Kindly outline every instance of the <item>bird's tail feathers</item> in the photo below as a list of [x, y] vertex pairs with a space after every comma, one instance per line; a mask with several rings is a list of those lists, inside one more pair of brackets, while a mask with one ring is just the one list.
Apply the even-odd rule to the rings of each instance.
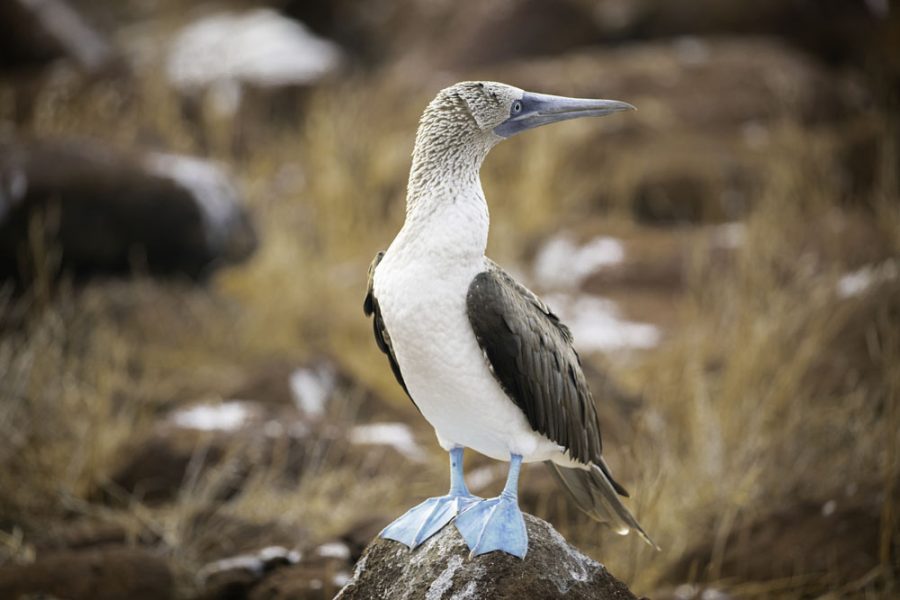
[[604, 473], [605, 469], [593, 464], [589, 469], [563, 467], [547, 460], [545, 463], [561, 484], [569, 493], [579, 508], [593, 519], [607, 524], [620, 535], [624, 535], [633, 530], [647, 543], [659, 551], [659, 546], [651, 539], [619, 499], [619, 490], [625, 491]]

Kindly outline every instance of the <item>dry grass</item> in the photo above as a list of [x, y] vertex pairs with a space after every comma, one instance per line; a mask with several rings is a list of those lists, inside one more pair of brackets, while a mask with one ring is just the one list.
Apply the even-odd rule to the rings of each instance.
[[[120, 509], [90, 502], [95, 489], [104, 487], [124, 441], [149, 430], [160, 411], [192, 399], [221, 397], [253, 365], [276, 356], [298, 361], [325, 353], [341, 357], [347, 369], [416, 419], [373, 343], [360, 307], [366, 267], [372, 255], [387, 244], [403, 219], [402, 199], [416, 117], [427, 96], [405, 98], [388, 84], [359, 81], [329, 86], [306, 100], [302, 121], [272, 130], [265, 145], [235, 150], [220, 134], [208, 153], [229, 163], [241, 179], [264, 242], [251, 262], [218, 275], [207, 289], [139, 279], [128, 283], [97, 282], [78, 290], [62, 285], [47, 299], [6, 300], [0, 322], [11, 322], [0, 339], [0, 549], [9, 559], [26, 557], [28, 535], [77, 514], [153, 529], [174, 551], [187, 591], [200, 557], [190, 544], [199, 533], [189, 525], [195, 512], [216, 502], [215, 485], [227, 461], [167, 506], [152, 508], [133, 500]], [[713, 550], [709, 579], [717, 579], [733, 530], [773, 511], [790, 508], [801, 498], [825, 502], [852, 484], [863, 490], [881, 490], [883, 569], [835, 594], [888, 597], [897, 591], [889, 566], [896, 563], [900, 412], [900, 290], [894, 282], [871, 296], [839, 300], [833, 290], [845, 264], [822, 260], [815, 247], [829, 244], [826, 228], [810, 247], [810, 227], [845, 210], [827, 178], [828, 162], [810, 150], [809, 137], [787, 124], [779, 150], [793, 159], [769, 183], [747, 223], [746, 241], [728, 268], [713, 264], [702, 247], [696, 249], [687, 290], [679, 301], [680, 328], [658, 349], [612, 368], [615, 378], [644, 399], [623, 445], [609, 451], [635, 496], [631, 506], [664, 550], [658, 555], [631, 538], [620, 539], [574, 515], [554, 526], [642, 593], [650, 593], [688, 550], [706, 544]], [[444, 458], [439, 451], [411, 482], [379, 471], [363, 476], [344, 452], [325, 452], [294, 489], [280, 486], [272, 472], [255, 472], [242, 493], [217, 510], [257, 522], [278, 514], [283, 522], [307, 526], [318, 539], [341, 531], [376, 499], [389, 515], [444, 486]], [[515, 262], [533, 239], [591, 213], [590, 184], [560, 178], [566, 155], [547, 150], [576, 143], [579, 128], [565, 125], [501, 147], [485, 167], [485, 186], [495, 220], [490, 252], [503, 262]], [[74, 95], [62, 89], [42, 96], [27, 130], [31, 134], [90, 133], [130, 144], [150, 130], [170, 148], [197, 150], [196, 130], [182, 121], [175, 100], [150, 79], [135, 100], [123, 101], [113, 89], [99, 87]], [[743, 597], [792, 597], [824, 593], [819, 577], [800, 574], [788, 579], [735, 584], [732, 591]], [[874, 192], [882, 255], [900, 257], [900, 213], [891, 180]], [[628, 212], [614, 200], [608, 218], [627, 222]]]

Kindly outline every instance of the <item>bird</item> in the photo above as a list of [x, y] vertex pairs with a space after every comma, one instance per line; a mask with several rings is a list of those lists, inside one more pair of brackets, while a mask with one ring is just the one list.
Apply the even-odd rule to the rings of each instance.
[[[383, 529], [380, 537], [400, 542], [413, 550], [453, 521], [473, 557], [497, 550], [525, 559], [529, 540], [518, 500], [518, 479], [522, 463], [545, 462], [582, 511], [623, 535], [633, 531], [652, 546], [657, 547], [618, 497], [629, 494], [613, 477], [603, 457], [598, 414], [570, 331], [540, 298], [485, 255], [489, 229], [489, 210], [480, 179], [480, 168], [489, 151], [501, 141], [532, 128], [569, 119], [603, 116], [636, 108], [617, 100], [571, 98], [531, 92], [498, 82], [466, 80], [441, 90], [425, 109], [418, 125], [407, 189], [405, 222], [387, 250], [377, 253], [369, 268], [364, 313], [371, 318], [376, 344], [386, 356], [397, 381], [435, 431], [439, 445], [449, 454], [451, 475], [449, 493], [424, 500]], [[466, 448], [510, 465], [504, 490], [495, 498], [478, 498], [469, 491], [464, 480], [463, 453]]]

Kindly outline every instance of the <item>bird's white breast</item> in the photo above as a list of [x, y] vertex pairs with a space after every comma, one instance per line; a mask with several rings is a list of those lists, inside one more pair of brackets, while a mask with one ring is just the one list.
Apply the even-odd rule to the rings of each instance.
[[375, 271], [374, 290], [403, 378], [412, 397], [424, 416], [435, 429], [442, 447], [465, 446], [496, 459], [507, 461], [511, 453], [522, 454], [526, 461], [544, 460], [559, 455], [559, 446], [533, 431], [523, 413], [507, 396], [494, 377], [471, 328], [467, 315], [466, 298], [469, 286], [474, 277], [486, 268], [484, 255], [476, 252], [468, 256], [440, 238], [452, 234], [452, 217], [442, 221], [442, 227], [427, 227], [410, 235], [402, 230]]

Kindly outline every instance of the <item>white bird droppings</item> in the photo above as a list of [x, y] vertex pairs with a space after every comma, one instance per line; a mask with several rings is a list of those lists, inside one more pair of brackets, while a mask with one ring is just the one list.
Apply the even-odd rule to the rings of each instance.
[[462, 566], [463, 562], [462, 557], [455, 555], [449, 559], [447, 568], [433, 581], [426, 593], [425, 600], [441, 600], [445, 592], [449, 590], [453, 582], [453, 577], [457, 570]]
[[266, 87], [312, 83], [336, 68], [341, 58], [341, 51], [337, 45], [313, 34], [301, 23], [286, 17], [271, 9], [256, 9], [243, 12], [226, 12], [206, 16], [185, 27], [174, 39], [167, 60], [166, 71], [169, 78], [177, 88], [189, 92], [223, 82], [232, 81]]
[[713, 233], [714, 240], [719, 246], [729, 249], [736, 249], [743, 245], [746, 237], [746, 226], [740, 222], [733, 222], [729, 223], [725, 223], [716, 227]]
[[481, 596], [478, 592], [478, 581], [469, 581], [465, 588], [460, 592], [454, 595], [451, 600], [467, 600], [480, 598]]
[[409, 459], [415, 462], [422, 462], [426, 459], [424, 452], [416, 442], [410, 429], [406, 424], [397, 422], [382, 422], [355, 426], [350, 433], [350, 440], [352, 444], [367, 445], [383, 445], [390, 446]]
[[560, 294], [546, 297], [547, 304], [571, 330], [575, 339], [575, 347], [585, 351], [595, 351], [608, 352], [623, 349], [649, 349], [658, 345], [662, 337], [659, 328], [652, 324], [628, 321], [620, 316], [618, 308], [613, 301], [591, 296], [572, 297]]
[[869, 290], [872, 286], [897, 279], [900, 273], [896, 262], [888, 260], [878, 265], [868, 265], [842, 276], [837, 283], [836, 290], [838, 297], [845, 299], [858, 296]]
[[588, 276], [607, 267], [621, 263], [625, 257], [625, 250], [620, 240], [611, 237], [599, 236], [580, 246], [567, 234], [561, 234], [550, 239], [541, 249], [536, 257], [534, 270], [535, 280], [546, 289], [573, 288], [581, 284]]
[[249, 406], [244, 401], [230, 401], [219, 404], [201, 404], [179, 410], [172, 414], [170, 418], [175, 425], [182, 428], [206, 431], [233, 431], [242, 427], [250, 417], [252, 412]]
[[350, 550], [346, 544], [339, 542], [329, 542], [318, 547], [317, 554], [322, 557], [345, 559], [349, 559], [350, 555]]
[[327, 402], [334, 391], [337, 379], [333, 369], [327, 365], [323, 364], [313, 367], [303, 368], [295, 370], [290, 376], [289, 382], [292, 395], [295, 404], [304, 414], [314, 417], [318, 417], [324, 414]]
[[201, 568], [197, 575], [198, 581], [204, 582], [213, 574], [225, 571], [243, 570], [261, 575], [268, 563], [279, 559], [290, 564], [297, 564], [301, 558], [300, 553], [295, 550], [289, 550], [280, 546], [270, 546], [264, 548], [255, 554], [244, 554], [223, 559], [210, 563]]

